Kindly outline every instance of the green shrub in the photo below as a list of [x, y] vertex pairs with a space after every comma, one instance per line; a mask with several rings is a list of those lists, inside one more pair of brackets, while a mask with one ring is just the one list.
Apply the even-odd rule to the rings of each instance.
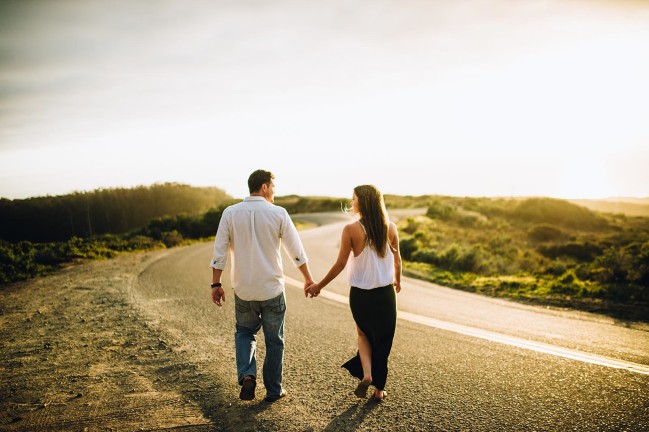
[[410, 258], [412, 261], [430, 264], [438, 265], [439, 261], [438, 257], [436, 253], [433, 249], [427, 248], [418, 249], [412, 253]]
[[173, 247], [180, 244], [184, 241], [183, 237], [178, 231], [174, 230], [172, 231], [165, 231], [160, 234], [161, 240], [165, 245], [167, 247]]
[[560, 240], [565, 237], [565, 233], [559, 228], [553, 225], [545, 223], [537, 224], [531, 227], [528, 231], [528, 235], [533, 241], [542, 242], [546, 242]]
[[426, 216], [433, 219], [446, 220], [450, 219], [456, 212], [456, 208], [443, 202], [439, 200], [434, 200], [429, 203], [427, 212]]
[[405, 236], [400, 238], [399, 243], [400, 252], [402, 256], [402, 258], [408, 260], [412, 259], [416, 261], [413, 257], [413, 253], [418, 250], [418, 246], [417, 241], [414, 237], [410, 236], [406, 237]]
[[549, 258], [568, 257], [583, 261], [591, 261], [602, 253], [602, 247], [596, 244], [588, 242], [570, 242], [565, 244], [555, 245], [542, 245], [537, 248], [541, 254]]

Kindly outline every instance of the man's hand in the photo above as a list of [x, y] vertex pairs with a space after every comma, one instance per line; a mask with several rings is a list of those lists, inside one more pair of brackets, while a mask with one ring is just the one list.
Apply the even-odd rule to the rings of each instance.
[[220, 307], [222, 306], [222, 302], [225, 302], [225, 295], [224, 291], [222, 287], [215, 287], [213, 288], [212, 289], [212, 299], [213, 303]]
[[394, 282], [393, 283], [393, 284], [395, 288], [396, 293], [399, 293], [401, 290], [401, 283], [396, 281]]

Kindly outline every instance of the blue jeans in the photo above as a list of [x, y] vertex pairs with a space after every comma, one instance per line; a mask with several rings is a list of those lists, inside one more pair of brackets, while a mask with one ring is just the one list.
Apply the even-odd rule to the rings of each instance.
[[235, 295], [236, 325], [235, 341], [236, 351], [236, 360], [239, 384], [241, 385], [245, 376], [257, 377], [256, 352], [256, 333], [263, 327], [266, 349], [266, 354], [263, 366], [263, 381], [266, 388], [267, 396], [279, 395], [282, 390], [283, 356], [284, 352], [284, 326], [286, 306], [284, 293], [272, 299], [264, 301], [243, 301]]

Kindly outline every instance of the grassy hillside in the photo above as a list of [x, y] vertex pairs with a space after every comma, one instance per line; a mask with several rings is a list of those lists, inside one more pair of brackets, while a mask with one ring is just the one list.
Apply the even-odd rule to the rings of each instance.
[[429, 197], [426, 215], [400, 221], [402, 255], [406, 261], [406, 273], [442, 284], [480, 293], [548, 304], [564, 305], [592, 310], [612, 310], [618, 305], [635, 305], [636, 311], [649, 309], [649, 218], [599, 213], [566, 201], [546, 198], [517, 199], [500, 199], [440, 197]]

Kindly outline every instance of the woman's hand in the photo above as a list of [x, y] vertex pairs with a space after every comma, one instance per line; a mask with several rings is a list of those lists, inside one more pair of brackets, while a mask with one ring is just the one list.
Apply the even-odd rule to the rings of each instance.
[[321, 290], [321, 289], [318, 283], [314, 283], [307, 288], [306, 292], [309, 296], [309, 297], [313, 298], [318, 296]]
[[312, 278], [307, 278], [309, 279], [305, 279], [303, 290], [306, 298], [308, 295], [308, 291], [309, 287], [315, 283]]

